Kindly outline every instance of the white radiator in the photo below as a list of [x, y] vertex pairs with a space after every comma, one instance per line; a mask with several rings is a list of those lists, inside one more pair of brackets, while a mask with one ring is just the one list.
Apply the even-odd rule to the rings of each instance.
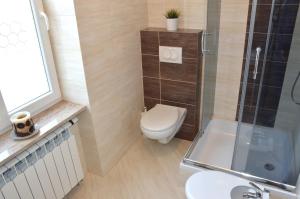
[[71, 122], [67, 124], [40, 141], [36, 144], [0, 168], [0, 186], [1, 190], [0, 199], [61, 199], [75, 186], [82, 180], [84, 176], [76, 143], [75, 138], [70, 131]]

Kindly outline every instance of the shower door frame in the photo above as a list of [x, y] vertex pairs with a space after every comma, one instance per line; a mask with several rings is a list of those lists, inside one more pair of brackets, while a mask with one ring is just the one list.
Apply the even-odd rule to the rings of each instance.
[[230, 169], [225, 168], [207, 164], [191, 159], [191, 155], [194, 150], [196, 145], [201, 138], [201, 137], [204, 133], [204, 131], [199, 131], [189, 148], [184, 157], [182, 161], [183, 164], [197, 168], [202, 168], [200, 169], [219, 171], [230, 174], [247, 179], [251, 181], [265, 184], [270, 186], [275, 187], [288, 192], [295, 193], [296, 189], [296, 186], [294, 186], [287, 184], [281, 183], [263, 178], [246, 173], [232, 170]]
[[[216, 166], [211, 165], [196, 161], [191, 159], [191, 155], [196, 146], [198, 142], [204, 134], [204, 129], [201, 129], [196, 136], [184, 157], [182, 163], [189, 166], [201, 168], [208, 170], [222, 171], [222, 172], [230, 174], [250, 180], [256, 182], [261, 183], [278, 188], [282, 190], [290, 192], [295, 193], [296, 189], [296, 186], [291, 185], [278, 182], [246, 173]], [[249, 31], [248, 42], [246, 60], [244, 73], [243, 78], [243, 86], [241, 98], [241, 104], [239, 112], [239, 124], [241, 120], [243, 113], [243, 108], [246, 92], [249, 68], [250, 64], [252, 45], [253, 41], [254, 27], [256, 18], [257, 0], [253, 0], [252, 5], [251, 17]], [[239, 136], [239, 126], [238, 124], [236, 140], [234, 151], [235, 153]], [[267, 54], [269, 42], [269, 39], [267, 39], [265, 49], [264, 62], [265, 62], [265, 58]], [[269, 26], [269, 31], [272, 26], [270, 23], [272, 21], [272, 17], [270, 17]], [[269, 16], [273, 16], [273, 8]], [[273, 1], [272, 8], [274, 5], [274, 0]], [[234, 155], [233, 157], [232, 163], [234, 160]], [[263, 65], [263, 71], [265, 63]], [[205, 55], [205, 52], [202, 53]], [[202, 127], [201, 123], [200, 124]]]

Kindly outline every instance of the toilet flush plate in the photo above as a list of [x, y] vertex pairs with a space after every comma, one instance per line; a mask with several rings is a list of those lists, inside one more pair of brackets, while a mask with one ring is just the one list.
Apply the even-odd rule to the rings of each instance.
[[163, 46], [159, 46], [159, 58], [160, 62], [173, 63], [182, 64], [182, 48], [180, 47], [175, 47]]

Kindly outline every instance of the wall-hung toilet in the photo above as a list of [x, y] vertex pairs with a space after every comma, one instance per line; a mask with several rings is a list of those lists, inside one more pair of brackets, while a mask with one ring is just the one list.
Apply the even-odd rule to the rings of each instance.
[[173, 138], [180, 128], [186, 116], [186, 114], [187, 110], [185, 108], [181, 108], [167, 105], [158, 104], [147, 112], [142, 113], [142, 117], [140, 123], [141, 129], [144, 135], [149, 138], [157, 140], [161, 143], [166, 144]]

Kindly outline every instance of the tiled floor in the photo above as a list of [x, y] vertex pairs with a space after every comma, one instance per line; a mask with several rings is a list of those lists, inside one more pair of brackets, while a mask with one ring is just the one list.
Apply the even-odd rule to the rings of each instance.
[[[83, 181], [79, 186], [75, 187], [67, 197], [69, 199], [185, 199], [184, 188], [185, 182], [190, 175], [180, 170], [179, 165], [181, 160], [188, 148], [191, 142], [179, 139], [174, 139], [167, 145], [163, 145], [145, 138], [141, 137], [129, 150], [116, 166], [104, 177], [88, 173]], [[284, 198], [271, 196], [271, 199], [287, 199], [289, 198]]]
[[129, 150], [116, 166], [104, 177], [98, 176], [88, 173], [83, 182], [72, 191], [67, 197], [71, 199], [177, 199], [181, 199], [185, 198], [184, 189], [184, 185], [186, 180], [189, 175], [180, 171], [179, 165], [181, 160], [188, 148], [191, 142], [174, 138], [169, 144], [165, 145], [159, 144], [158, 142], [149, 140], [141, 137]]

